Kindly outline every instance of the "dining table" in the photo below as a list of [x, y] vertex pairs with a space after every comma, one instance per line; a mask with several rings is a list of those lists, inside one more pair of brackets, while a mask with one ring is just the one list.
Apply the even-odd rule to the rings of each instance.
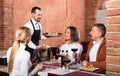
[[[47, 48], [47, 52], [46, 50], [47, 54], [46, 52], [47, 59], [43, 59], [46, 61], [42, 61], [43, 65], [43, 69], [37, 73], [38, 75], [39, 76], [105, 76], [105, 74], [106, 70], [101, 68], [97, 68], [94, 70], [87, 70], [80, 68], [82, 67], [79, 63], [75, 64], [69, 65], [69, 69], [67, 70], [64, 68], [63, 67], [62, 62], [61, 64], [62, 59], [61, 61], [61, 56], [57, 55], [58, 51], [59, 53], [59, 48], [57, 47], [52, 47], [54, 46]], [[50, 58], [53, 56], [55, 56], [54, 60]]]
[[[66, 70], [65, 68], [61, 67], [61, 63], [55, 60], [55, 61], [50, 62], [52, 61], [44, 61], [43, 64], [43, 70], [39, 71], [38, 72], [38, 76], [105, 76], [105, 71], [107, 70], [99, 68], [98, 68], [92, 71], [85, 70], [83, 69], [79, 69], [81, 68], [77, 69], [76, 68], [74, 69], [75, 68], [70, 68]], [[74, 65], [76, 65], [75, 63]], [[78, 67], [80, 67], [79, 65]]]
[[[45, 59], [43, 56], [44, 59], [42, 59], [43, 67], [43, 69], [37, 73], [38, 75], [39, 76], [105, 76], [105, 74], [106, 70], [101, 68], [97, 68], [93, 70], [88, 70], [82, 69], [82, 67], [79, 63], [75, 64], [69, 65], [69, 69], [66, 70], [63, 66], [61, 62], [62, 62], [62, 58], [59, 54], [59, 49], [60, 48], [56, 47], [51, 46], [51, 47], [46, 48], [48, 49], [44, 49], [47, 50], [42, 52], [45, 53], [46, 55]], [[43, 49], [41, 51], [41, 47], [40, 49], [39, 49], [41, 53], [42, 51]]]

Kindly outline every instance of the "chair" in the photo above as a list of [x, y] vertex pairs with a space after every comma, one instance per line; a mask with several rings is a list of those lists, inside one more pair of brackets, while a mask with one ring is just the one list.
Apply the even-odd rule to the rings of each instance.
[[83, 47], [83, 51], [80, 57], [81, 61], [82, 59], [83, 61], [88, 48], [89, 41], [84, 41], [86, 42], [81, 42], [81, 44]]
[[0, 51], [0, 65], [7, 65], [7, 62], [6, 51]]
[[49, 59], [51, 56], [55, 56], [56, 60], [58, 58], [59, 50], [59, 48], [57, 47], [50, 47], [48, 50], [48, 55]]
[[83, 45], [83, 50], [82, 54], [83, 54], [87, 52], [89, 42], [87, 41], [83, 42], [81, 42], [82, 47]]
[[0, 76], [8, 76], [10, 75], [6, 72], [0, 71]]

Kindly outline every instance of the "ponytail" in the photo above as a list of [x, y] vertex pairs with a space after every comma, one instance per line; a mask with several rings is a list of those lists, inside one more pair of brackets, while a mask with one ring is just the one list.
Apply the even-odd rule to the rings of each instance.
[[17, 51], [20, 45], [20, 41], [19, 40], [15, 40], [15, 42], [13, 44], [12, 49], [10, 55], [10, 57], [8, 65], [8, 72], [11, 73], [13, 68], [14, 59]]

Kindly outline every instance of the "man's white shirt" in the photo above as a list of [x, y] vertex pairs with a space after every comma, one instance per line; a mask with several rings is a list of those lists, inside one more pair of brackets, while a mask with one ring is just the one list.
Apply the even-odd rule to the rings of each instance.
[[94, 62], [95, 62], [97, 57], [97, 53], [101, 43], [102, 43], [103, 40], [99, 41], [93, 41], [93, 46], [90, 51], [89, 56], [89, 61]]
[[[31, 35], [33, 35], [34, 31], [34, 28], [35, 28], [35, 30], [40, 30], [41, 32], [41, 39], [45, 39], [47, 38], [43, 35], [42, 34], [42, 27], [40, 23], [35, 21], [34, 19], [30, 19], [32, 20], [33, 24], [33, 25], [32, 25], [31, 21], [28, 21], [24, 26], [30, 29], [31, 31]], [[31, 40], [28, 44], [29, 47], [35, 49], [37, 47]], [[33, 28], [33, 26], [35, 27]]]

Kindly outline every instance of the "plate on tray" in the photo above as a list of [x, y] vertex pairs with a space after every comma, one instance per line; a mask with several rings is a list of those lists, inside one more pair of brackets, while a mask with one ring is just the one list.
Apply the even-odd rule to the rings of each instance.
[[49, 32], [42, 34], [47, 37], [58, 37], [62, 36], [62, 33], [54, 32]]

